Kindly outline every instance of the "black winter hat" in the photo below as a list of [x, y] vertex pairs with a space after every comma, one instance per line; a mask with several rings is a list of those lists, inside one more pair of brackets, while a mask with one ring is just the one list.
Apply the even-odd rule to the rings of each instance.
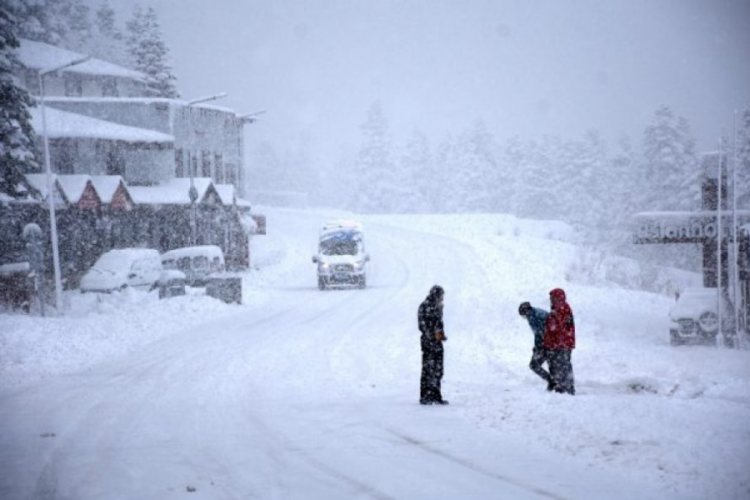
[[531, 306], [530, 302], [524, 302], [522, 303], [521, 303], [518, 310], [520, 315], [524, 316], [532, 310], [532, 306]]
[[444, 290], [441, 286], [437, 285], [435, 285], [430, 289], [429, 293], [429, 297], [443, 297], [444, 295]]

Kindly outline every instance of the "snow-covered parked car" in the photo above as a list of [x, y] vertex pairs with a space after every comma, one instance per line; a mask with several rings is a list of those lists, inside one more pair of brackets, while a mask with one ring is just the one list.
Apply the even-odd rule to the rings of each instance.
[[177, 270], [182, 271], [185, 275], [188, 286], [205, 286], [209, 276], [215, 273], [221, 273], [225, 271], [225, 258], [223, 252], [220, 247], [213, 245], [203, 245], [199, 246], [186, 247], [165, 252], [160, 259], [165, 270]]
[[312, 261], [317, 264], [318, 284], [319, 289], [323, 290], [329, 287], [344, 286], [356, 286], [360, 288], [366, 288], [367, 263], [371, 258], [365, 251], [363, 226], [355, 221], [344, 220], [327, 222], [320, 231], [318, 253], [312, 257]]
[[81, 280], [80, 285], [81, 292], [110, 292], [131, 287], [139, 289], [151, 290], [155, 285], [162, 271], [161, 261], [159, 252], [154, 249], [132, 248], [114, 249], [104, 253], [86, 273]]
[[719, 329], [717, 309], [718, 309], [717, 288], [687, 288], [680, 295], [675, 305], [671, 310], [669, 314], [671, 322], [670, 329], [670, 345], [680, 345], [688, 343], [695, 344], [706, 344], [715, 345]]

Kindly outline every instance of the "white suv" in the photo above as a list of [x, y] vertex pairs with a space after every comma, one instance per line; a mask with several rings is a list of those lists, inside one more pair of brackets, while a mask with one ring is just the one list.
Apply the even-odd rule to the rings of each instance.
[[715, 345], [719, 329], [717, 288], [687, 288], [680, 295], [675, 305], [671, 310], [669, 314], [672, 324], [670, 328], [670, 343], [674, 346], [689, 343], [695, 343]]

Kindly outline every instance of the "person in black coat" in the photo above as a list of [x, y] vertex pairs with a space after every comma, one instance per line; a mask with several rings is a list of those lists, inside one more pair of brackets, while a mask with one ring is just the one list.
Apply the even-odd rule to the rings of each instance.
[[420, 305], [418, 311], [418, 324], [421, 334], [422, 368], [420, 388], [420, 404], [426, 405], [437, 404], [445, 405], [449, 402], [444, 400], [441, 393], [441, 381], [444, 373], [443, 360], [444, 353], [443, 344], [447, 338], [444, 333], [443, 316], [443, 305], [444, 291], [442, 287], [436, 285], [431, 288], [427, 297]]

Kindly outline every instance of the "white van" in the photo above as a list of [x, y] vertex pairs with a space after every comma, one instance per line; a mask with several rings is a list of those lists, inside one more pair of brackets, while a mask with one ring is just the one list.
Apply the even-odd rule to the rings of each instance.
[[365, 251], [363, 227], [359, 222], [348, 220], [334, 220], [326, 223], [322, 228], [319, 235], [318, 252], [312, 258], [312, 262], [317, 264], [318, 286], [321, 291], [331, 287], [348, 287], [355, 286], [359, 288], [366, 288], [367, 264], [370, 260], [370, 256]]
[[183, 248], [167, 251], [161, 257], [162, 267], [166, 270], [170, 270], [175, 269], [184, 272], [186, 279], [186, 283], [190, 286], [205, 286], [207, 279], [211, 274], [225, 272], [225, 261], [223, 252], [220, 247], [213, 245], [204, 245]]

